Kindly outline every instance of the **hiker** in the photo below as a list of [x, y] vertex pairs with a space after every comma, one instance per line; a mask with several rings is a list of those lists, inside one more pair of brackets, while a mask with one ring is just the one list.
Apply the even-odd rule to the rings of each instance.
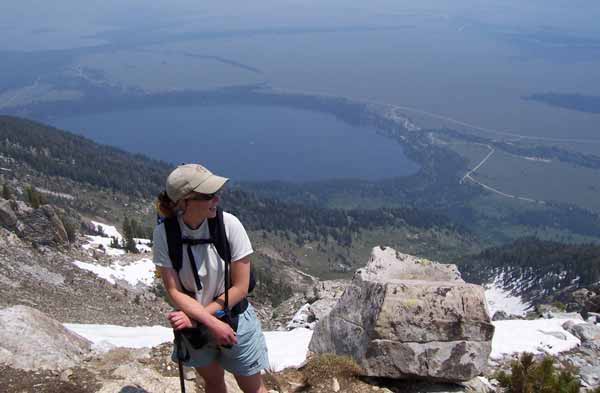
[[[246, 299], [251, 283], [250, 256], [253, 250], [245, 229], [236, 217], [223, 211], [218, 207], [220, 191], [228, 179], [213, 174], [201, 165], [187, 164], [178, 167], [167, 177], [166, 190], [159, 194], [157, 204], [158, 214], [166, 219], [155, 228], [153, 238], [154, 262], [158, 268], [171, 304], [179, 310], [168, 314], [168, 319], [175, 332], [176, 340], [173, 359], [189, 367], [193, 367], [204, 380], [207, 393], [226, 392], [224, 370], [231, 372], [235, 377], [240, 388], [246, 393], [267, 393], [260, 372], [269, 366], [265, 339], [258, 319], [253, 308]], [[225, 291], [226, 286], [230, 286], [229, 291]]]

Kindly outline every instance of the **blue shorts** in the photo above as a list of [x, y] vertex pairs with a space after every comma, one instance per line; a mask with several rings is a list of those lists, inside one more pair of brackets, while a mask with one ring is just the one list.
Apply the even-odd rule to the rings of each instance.
[[[183, 348], [189, 355], [189, 359], [182, 363], [188, 367], [206, 367], [216, 361], [226, 370], [235, 375], [244, 376], [250, 376], [256, 374], [269, 367], [268, 353], [265, 339], [261, 329], [260, 321], [258, 319], [252, 306], [249, 304], [245, 312], [239, 315], [239, 320], [237, 332], [237, 344], [229, 348], [217, 346], [214, 342], [210, 342], [200, 349], [193, 349], [185, 339], [182, 340]], [[175, 348], [172, 357], [173, 361], [177, 362], [177, 356]]]

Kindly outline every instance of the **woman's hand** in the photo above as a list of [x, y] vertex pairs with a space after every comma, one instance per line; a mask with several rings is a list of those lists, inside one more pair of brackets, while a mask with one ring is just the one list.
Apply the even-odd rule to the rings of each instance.
[[224, 346], [228, 346], [237, 344], [237, 339], [236, 334], [231, 327], [227, 324], [216, 318], [214, 318], [213, 322], [208, 326], [207, 326], [214, 337], [218, 345]]
[[168, 314], [167, 317], [171, 325], [174, 330], [179, 330], [196, 326], [196, 322], [192, 320], [182, 311], [175, 311]]

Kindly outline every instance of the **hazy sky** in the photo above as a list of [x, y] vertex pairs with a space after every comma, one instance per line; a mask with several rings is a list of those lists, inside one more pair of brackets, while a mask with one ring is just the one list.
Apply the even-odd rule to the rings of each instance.
[[356, 2], [348, 0], [266, 0], [250, 2], [239, 0], [216, 3], [209, 3], [196, 0], [108, 0], [100, 1], [60, 0], [55, 1], [39, 0], [1, 0], [0, 5], [0, 29], [55, 29], [74, 32], [86, 32], [118, 27], [151, 26], [178, 23], [193, 23], [205, 28], [224, 28], [257, 27], [275, 24], [299, 24], [304, 25], [312, 23], [326, 24], [384, 22], [377, 19], [383, 16], [399, 16], [411, 13], [429, 12], [448, 17], [480, 18], [489, 22], [534, 25], [549, 25], [599, 33], [600, 2], [593, 0], [496, 0], [492, 1], [466, 0], [373, 0], [366, 2]]

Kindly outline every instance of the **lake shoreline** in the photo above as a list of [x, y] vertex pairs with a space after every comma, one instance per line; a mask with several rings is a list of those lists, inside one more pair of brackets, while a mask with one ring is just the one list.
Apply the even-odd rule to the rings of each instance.
[[[105, 103], [101, 108], [82, 102], [77, 105], [83, 110], [75, 115], [75, 108], [58, 108], [54, 105], [46, 105], [43, 111], [37, 111], [38, 119], [60, 128], [79, 133], [100, 143], [116, 145], [120, 148], [170, 162], [198, 160], [186, 151], [179, 155], [170, 153], [174, 145], [187, 145], [201, 142], [203, 137], [194, 133], [200, 121], [203, 134], [210, 135], [210, 141], [218, 152], [227, 146], [227, 152], [246, 163], [244, 168], [235, 167], [225, 162], [211, 151], [202, 157], [209, 163], [216, 162], [215, 168], [245, 181], [283, 181], [299, 183], [339, 179], [365, 179], [378, 181], [393, 177], [412, 176], [420, 170], [420, 164], [408, 156], [406, 144], [394, 137], [390, 145], [390, 135], [383, 134], [372, 119], [379, 117], [364, 104], [338, 97], [324, 97], [251, 90], [242, 95], [237, 88], [235, 91], [183, 92], [140, 97], [124, 102]], [[268, 167], [268, 173], [263, 175], [249, 168]], [[299, 162], [286, 170], [286, 160]], [[51, 106], [55, 108], [52, 118], [46, 118]], [[143, 137], [135, 135], [134, 128], [143, 130]], [[173, 133], [172, 139], [167, 139], [165, 133]], [[268, 160], [271, 164], [257, 162], [261, 159]], [[164, 141], [159, 148], [155, 139]], [[136, 139], [135, 143], [122, 141]]]

